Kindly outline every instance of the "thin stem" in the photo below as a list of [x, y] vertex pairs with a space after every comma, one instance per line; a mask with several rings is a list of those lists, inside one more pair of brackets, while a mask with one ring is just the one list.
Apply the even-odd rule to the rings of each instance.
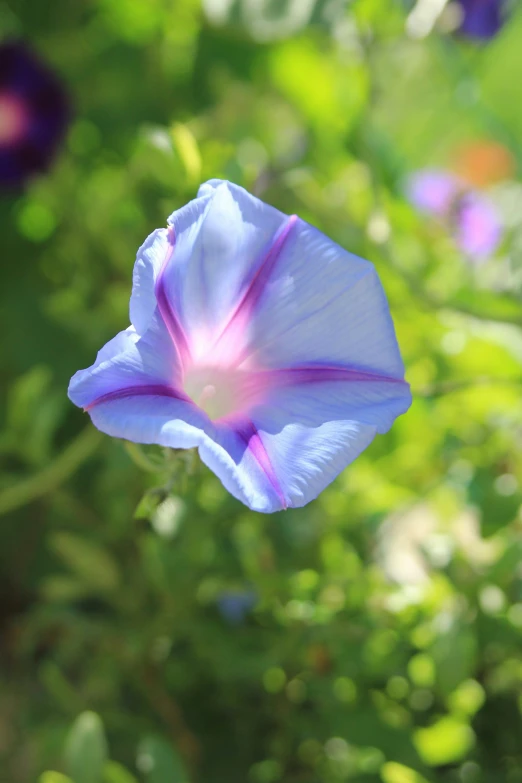
[[143, 470], [154, 473], [164, 472], [165, 468], [164, 463], [157, 462], [148, 457], [137, 443], [129, 441], [124, 441], [124, 445], [127, 452], [134, 463]]
[[81, 464], [87, 460], [98, 448], [102, 440], [102, 434], [89, 424], [65, 449], [57, 458], [41, 471], [0, 493], [0, 515], [10, 512], [31, 502], [54, 490], [74, 474]]

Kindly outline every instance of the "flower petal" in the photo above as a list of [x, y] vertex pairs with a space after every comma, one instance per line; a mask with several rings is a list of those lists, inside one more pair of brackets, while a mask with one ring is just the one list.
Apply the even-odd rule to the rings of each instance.
[[176, 243], [176, 255], [178, 260], [190, 258], [193, 246], [203, 220], [209, 196], [197, 198], [175, 212], [168, 220], [173, 229], [173, 235], [167, 228], [155, 230], [145, 241], [138, 251], [133, 273], [133, 288], [130, 303], [130, 319], [139, 334], [144, 334], [157, 306], [155, 290], [156, 281], [165, 263], [173, 253], [173, 243]]
[[187, 333], [192, 350], [197, 352], [208, 348], [227, 321], [263, 265], [270, 250], [274, 236], [287, 219], [283, 214], [252, 196], [241, 188], [226, 182], [212, 181], [201, 187], [198, 202], [207, 204], [204, 213], [196, 222], [190, 232], [189, 241], [180, 243], [180, 210], [170, 218], [175, 234], [175, 245], [172, 257], [163, 272], [166, 295]]
[[259, 444], [257, 440], [257, 433], [251, 422], [247, 420], [230, 423], [216, 423], [211, 432], [211, 437], [204, 438], [199, 448], [199, 453], [202, 460], [219, 478], [227, 491], [254, 511], [269, 513], [286, 508], [286, 502], [279, 487], [274, 484], [274, 477], [269, 469], [267, 470], [266, 457], [259, 459]]
[[245, 358], [254, 366], [265, 368], [286, 368], [317, 363], [402, 378], [404, 371], [385, 295], [373, 265], [349, 253], [313, 227], [298, 219], [288, 238], [264, 292], [251, 316]]
[[368, 446], [376, 434], [388, 431], [396, 417], [406, 411], [412, 402], [409, 387], [405, 382], [389, 380], [336, 380], [312, 382], [274, 389], [267, 403], [251, 411], [250, 417], [262, 442], [286, 505], [290, 507], [302, 506], [314, 498], [350, 463]]
[[[145, 336], [140, 338], [132, 327], [124, 332], [120, 333], [102, 348], [91, 368], [77, 372], [71, 380], [68, 393], [73, 403], [85, 409], [95, 406], [97, 400], [134, 387], [159, 387], [175, 390], [179, 389], [180, 371], [175, 350], [169, 335], [159, 318], [155, 314]], [[184, 396], [180, 391], [177, 396]]]
[[166, 396], [150, 388], [150, 393], [143, 395], [130, 394], [126, 397], [119, 397], [111, 399], [102, 399], [89, 410], [93, 424], [100, 430], [108, 435], [143, 444], [156, 444], [169, 448], [191, 448], [199, 446], [206, 438], [204, 428], [209, 425], [208, 417], [189, 401]]
[[274, 237], [287, 219], [283, 214], [252, 196], [243, 189], [230, 183], [213, 180], [201, 187], [197, 199], [173, 213], [169, 220], [170, 229], [160, 229], [151, 234], [138, 252], [133, 278], [133, 291], [130, 307], [131, 321], [140, 335], [144, 333], [158, 302], [168, 324], [176, 324], [170, 330], [182, 356], [192, 351], [207, 350], [240, 302], [270, 255]]

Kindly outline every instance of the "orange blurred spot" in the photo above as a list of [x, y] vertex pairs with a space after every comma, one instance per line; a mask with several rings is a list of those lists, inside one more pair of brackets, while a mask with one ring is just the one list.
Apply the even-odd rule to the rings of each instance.
[[455, 157], [454, 168], [455, 172], [472, 185], [481, 188], [509, 178], [515, 173], [515, 161], [509, 150], [499, 143], [487, 141], [482, 141], [469, 144], [459, 150]]

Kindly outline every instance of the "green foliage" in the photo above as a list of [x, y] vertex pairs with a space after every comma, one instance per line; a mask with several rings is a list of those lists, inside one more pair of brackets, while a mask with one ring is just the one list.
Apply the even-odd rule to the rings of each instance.
[[47, 771], [41, 775], [39, 779], [39, 783], [73, 783], [70, 778], [58, 772], [52, 771]]
[[[55, 166], [21, 192], [0, 197], [2, 235], [0, 491], [0, 634], [0, 782], [18, 783], [521, 783], [522, 681], [522, 538], [522, 201], [521, 10], [489, 44], [478, 45], [451, 35], [450, 3], [425, 38], [409, 35], [406, 19], [414, 3], [391, 0], [84, 0], [41, 3], [14, 0], [0, 5], [1, 30], [29, 38], [68, 83], [76, 115]], [[373, 261], [385, 286], [415, 404], [311, 505], [269, 517], [253, 514], [228, 495], [192, 452], [177, 454], [122, 443], [98, 434], [66, 397], [67, 382], [113, 334], [126, 327], [133, 261], [139, 244], [210, 177], [231, 178], [287, 213], [298, 213], [348, 249]], [[482, 186], [504, 217], [506, 235], [496, 256], [482, 264], [471, 264], [459, 253], [448, 226], [419, 215], [405, 199], [404, 178], [416, 168], [460, 166], [463, 147], [500, 142], [511, 156], [513, 170]], [[223, 595], [251, 596], [239, 621], [227, 617]]]
[[104, 768], [103, 783], [136, 783], [136, 778], [130, 772], [117, 762], [113, 761], [108, 761]]
[[188, 777], [183, 764], [179, 756], [168, 742], [157, 736], [147, 736], [140, 744], [138, 748], [137, 765], [144, 775], [147, 783], [188, 783]]
[[102, 722], [97, 714], [89, 711], [82, 713], [74, 722], [67, 737], [64, 755], [65, 765], [75, 783], [101, 783], [103, 773], [107, 759], [107, 745]]

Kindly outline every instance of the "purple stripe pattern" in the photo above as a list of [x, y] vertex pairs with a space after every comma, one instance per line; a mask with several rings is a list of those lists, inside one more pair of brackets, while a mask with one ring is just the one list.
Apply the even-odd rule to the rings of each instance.
[[287, 503], [271, 461], [259, 432], [253, 422], [249, 419], [245, 419], [242, 423], [236, 427], [236, 431], [240, 438], [245, 443], [262, 471], [266, 477], [270, 486], [275, 493], [280, 502], [283, 509], [287, 509]]
[[407, 385], [404, 379], [376, 373], [370, 371], [341, 367], [318, 366], [286, 368], [256, 372], [256, 377], [260, 382], [264, 382], [271, 387], [333, 382], [342, 382], [349, 383], [362, 382], [391, 383], [403, 385]]
[[[235, 338], [239, 339], [238, 333], [243, 332], [262, 296], [267, 284], [293, 228], [299, 220], [295, 214], [286, 220], [274, 237], [267, 251], [259, 264], [252, 280], [215, 343], [215, 348], [227, 338], [234, 340]], [[237, 361], [244, 357], [237, 356]]]
[[[171, 217], [167, 246], [154, 235], [140, 249], [134, 274], [136, 300], [134, 325], [107, 344], [92, 367], [75, 374], [68, 389], [71, 401], [91, 414], [97, 427], [110, 435], [141, 443], [153, 443], [172, 448], [199, 448], [201, 457], [234, 496], [254, 510], [267, 513], [304, 505], [315, 498], [369, 444], [377, 432], [384, 434], [412, 402], [385, 297], [372, 265], [353, 256], [295, 216], [286, 217], [231, 183], [213, 180], [203, 186], [196, 201]], [[217, 285], [199, 288], [195, 274], [202, 252], [210, 255], [216, 246]], [[219, 311], [226, 311], [218, 329], [207, 315]], [[150, 309], [139, 311], [139, 307], [156, 308], [156, 318], [150, 319]], [[175, 400], [176, 405], [160, 404], [160, 400]], [[269, 333], [275, 327], [277, 340]]]
[[174, 308], [167, 294], [165, 277], [167, 268], [174, 254], [176, 241], [174, 228], [169, 226], [168, 235], [168, 240], [169, 246], [155, 285], [155, 293], [160, 314], [171, 337], [180, 359], [182, 365], [186, 365], [190, 358], [190, 352], [188, 341]]
[[148, 385], [140, 385], [124, 387], [101, 395], [84, 407], [85, 412], [101, 404], [126, 399], [138, 397], [166, 397], [191, 403], [191, 401], [185, 394], [167, 386], [159, 384], [152, 384]]

